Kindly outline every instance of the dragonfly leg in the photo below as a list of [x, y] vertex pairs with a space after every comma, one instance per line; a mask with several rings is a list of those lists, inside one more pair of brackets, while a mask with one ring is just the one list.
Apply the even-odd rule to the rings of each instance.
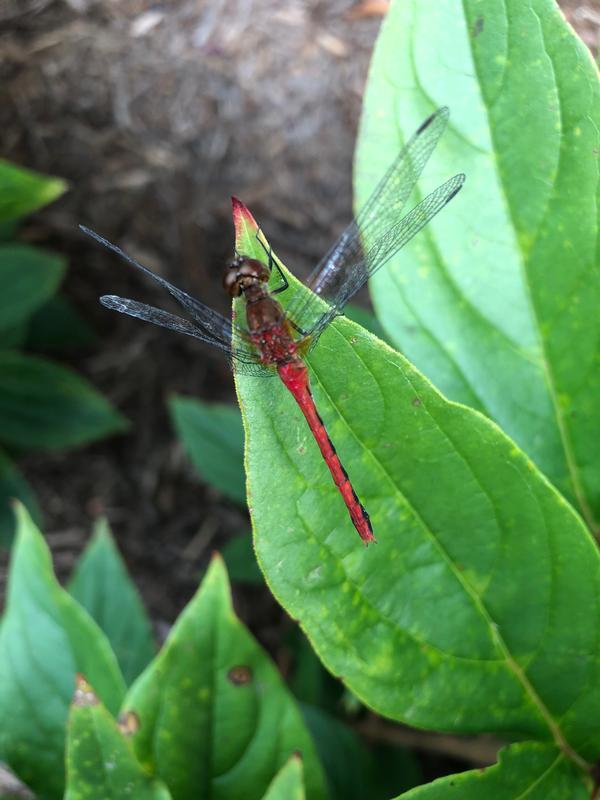
[[284, 291], [289, 287], [289, 283], [278, 264], [273, 260], [273, 265], [278, 271], [282, 281], [282, 284], [269, 292], [273, 295], [279, 294]]
[[309, 335], [309, 332], [305, 330], [290, 319], [288, 319], [288, 323], [290, 324], [292, 328], [302, 336], [305, 337]]
[[266, 253], [268, 260], [268, 267], [271, 272], [275, 268], [276, 268], [282, 280], [282, 285], [270, 290], [271, 295], [275, 295], [284, 291], [289, 287], [289, 283], [278, 264], [273, 257], [272, 252], [272, 247], [269, 242], [268, 250], [261, 238], [262, 231], [259, 226], [255, 235], [256, 239]]

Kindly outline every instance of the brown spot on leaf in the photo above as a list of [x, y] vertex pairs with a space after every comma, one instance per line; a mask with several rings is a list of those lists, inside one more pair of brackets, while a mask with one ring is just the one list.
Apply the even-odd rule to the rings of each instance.
[[229, 680], [235, 685], [244, 685], [250, 682], [252, 678], [252, 672], [249, 666], [243, 665], [238, 665], [231, 668], [228, 673]]
[[416, 407], [418, 407], [422, 405], [422, 402], [420, 398], [418, 397], [414, 397], [412, 401], [411, 401], [413, 406]]
[[477, 38], [482, 32], [484, 28], [484, 16], [478, 16], [475, 20], [471, 30], [471, 34], [472, 38]]
[[140, 727], [140, 719], [136, 712], [132, 711], [125, 711], [120, 714], [118, 720], [118, 726], [121, 733], [125, 736], [132, 736], [137, 733]]

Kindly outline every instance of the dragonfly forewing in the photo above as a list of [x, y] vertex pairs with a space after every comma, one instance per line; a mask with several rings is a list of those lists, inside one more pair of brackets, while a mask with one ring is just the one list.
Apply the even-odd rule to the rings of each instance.
[[345, 230], [307, 280], [307, 286], [312, 289], [313, 295], [292, 300], [287, 309], [287, 315], [307, 334], [316, 337], [336, 315], [341, 313], [348, 300], [365, 284], [369, 277], [413, 237], [460, 190], [465, 175], [457, 175], [435, 190], [403, 218], [401, 214], [408, 199], [447, 124], [449, 114], [447, 107], [439, 109], [422, 124], [389, 167], [372, 194], [355, 219]]

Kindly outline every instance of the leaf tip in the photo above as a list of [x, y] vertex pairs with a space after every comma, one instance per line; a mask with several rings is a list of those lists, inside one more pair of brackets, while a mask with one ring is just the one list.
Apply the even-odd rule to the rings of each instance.
[[92, 688], [81, 673], [76, 673], [76, 684], [74, 694], [73, 693], [72, 705], [78, 707], [91, 707], [99, 704], [99, 702]]
[[244, 249], [242, 243], [249, 233], [255, 234], [258, 229], [258, 226], [253, 216], [243, 202], [233, 195], [231, 198], [233, 218], [235, 230], [235, 234], [236, 250], [240, 250]]

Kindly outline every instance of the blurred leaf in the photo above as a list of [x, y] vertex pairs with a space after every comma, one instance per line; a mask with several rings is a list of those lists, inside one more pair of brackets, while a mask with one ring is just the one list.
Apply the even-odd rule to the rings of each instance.
[[126, 683], [130, 684], [150, 662], [156, 653], [151, 626], [138, 592], [131, 580], [111, 534], [106, 520], [100, 520], [96, 526], [94, 534], [78, 562], [68, 586], [68, 591], [91, 616], [105, 633], [117, 657]]
[[5, 611], [0, 629], [0, 759], [4, 760], [16, 774], [42, 798], [62, 798], [64, 783], [65, 725], [77, 671], [88, 675], [98, 690], [98, 694], [113, 713], [117, 711], [126, 688], [115, 657], [106, 638], [90, 617], [57, 583], [46, 544], [23, 507], [18, 506], [18, 532], [11, 559]]
[[25, 320], [54, 294], [65, 272], [66, 262], [61, 258], [25, 244], [5, 244], [0, 246], [0, 330], [10, 329]]
[[8, 351], [0, 353], [0, 441], [22, 448], [52, 449], [83, 444], [126, 429], [128, 423], [89, 383], [67, 368], [39, 358]]
[[578, 771], [559, 749], [553, 746], [529, 742], [510, 746], [500, 751], [498, 764], [488, 767], [441, 778], [428, 785], [416, 788], [400, 796], [397, 800], [475, 800], [489, 799], [497, 800], [589, 800], [591, 779]]
[[231, 405], [205, 403], [199, 400], [177, 396], [170, 399], [169, 407], [174, 426], [189, 457], [204, 479], [221, 491], [224, 495], [238, 503], [245, 505], [246, 501], [245, 482], [243, 466], [243, 431], [239, 410]]
[[0, 160], [0, 223], [5, 223], [23, 216], [49, 203], [60, 196], [67, 188], [66, 182], [58, 178], [48, 177], [14, 165], [4, 160]]
[[[348, 320], [342, 318], [329, 326], [308, 356], [315, 401], [358, 493], [370, 514], [379, 544], [366, 549], [362, 546], [325, 464], [292, 397], [280, 383], [235, 375], [246, 432], [246, 466], [256, 554], [270, 588], [292, 618], [299, 621], [323, 663], [367, 705], [390, 718], [421, 727], [468, 733], [484, 731], [558, 741], [581, 762], [600, 757], [596, 720], [600, 714], [600, 661], [597, 598], [600, 581], [600, 558], [597, 546], [579, 517], [500, 428], [476, 411], [445, 400], [404, 358]], [[307, 291], [291, 277], [285, 303]], [[238, 252], [255, 254], [236, 245]]]
[[1, 330], [0, 333], [2, 345], [1, 349], [19, 349], [23, 347], [26, 341], [28, 333], [28, 326], [26, 322], [24, 322], [13, 327]]
[[496, 420], [570, 499], [575, 500], [591, 528], [600, 533], [600, 462], [597, 445], [600, 440], [600, 271], [598, 267], [600, 84], [590, 53], [567, 23], [554, 0], [405, 0], [392, 4], [378, 41], [370, 70], [356, 161], [356, 205], [359, 209], [408, 136], [439, 104], [451, 107], [452, 119], [425, 173], [423, 184], [430, 188], [456, 171], [468, 174], [464, 191], [412, 243], [374, 276], [370, 286], [378, 316], [395, 343], [452, 399], [471, 405]]
[[163, 779], [177, 800], [190, 800], [211, 796], [241, 800], [259, 800], [266, 790], [275, 770], [284, 764], [294, 752], [300, 751], [304, 762], [307, 797], [311, 800], [324, 797], [323, 776], [309, 735], [305, 728], [299, 711], [272, 663], [233, 613], [227, 575], [222, 560], [215, 557], [197, 593], [177, 621], [158, 656], [131, 688], [124, 704], [125, 713], [134, 711], [140, 727], [134, 738], [134, 748], [142, 764]]
[[67, 745], [67, 788], [64, 800], [121, 800], [126, 797], [135, 800], [168, 800], [171, 796], [164, 785], [147, 774], [136, 760], [130, 742], [119, 730], [114, 720], [94, 694], [92, 688], [79, 676], [69, 719]]
[[338, 698], [334, 696], [334, 692], [330, 691], [328, 696], [327, 689], [336, 689], [342, 685], [330, 677], [324, 668], [305, 635], [299, 627], [295, 626], [291, 631], [287, 642], [293, 654], [293, 670], [289, 681], [289, 685], [295, 696], [301, 703], [330, 708], [335, 705]]
[[0, 242], [5, 242], [13, 240], [17, 234], [19, 229], [20, 224], [18, 220], [12, 220], [14, 221], [0, 222]]
[[95, 333], [89, 324], [70, 303], [66, 298], [59, 294], [53, 297], [34, 313], [30, 320], [27, 341], [28, 348], [39, 351], [69, 351], [76, 348], [86, 347], [94, 343], [96, 339]]
[[304, 789], [302, 763], [301, 759], [297, 756], [292, 756], [285, 766], [281, 768], [279, 772], [273, 780], [262, 800], [305, 800], [306, 795]]
[[4, 452], [0, 449], [0, 547], [6, 547], [11, 546], [16, 526], [15, 513], [11, 503], [12, 499], [18, 499], [26, 506], [34, 521], [39, 524], [40, 514], [33, 491], [16, 466]]
[[264, 585], [264, 579], [258, 566], [253, 548], [252, 537], [251, 532], [237, 535], [230, 539], [221, 550], [221, 554], [226, 564], [230, 579], [234, 582], [243, 582], [258, 585]]
[[417, 761], [412, 754], [399, 748], [380, 746], [371, 752], [363, 746], [356, 734], [337, 719], [315, 706], [303, 705], [302, 712], [315, 743], [328, 780], [330, 800], [385, 800], [418, 784], [422, 777]]

